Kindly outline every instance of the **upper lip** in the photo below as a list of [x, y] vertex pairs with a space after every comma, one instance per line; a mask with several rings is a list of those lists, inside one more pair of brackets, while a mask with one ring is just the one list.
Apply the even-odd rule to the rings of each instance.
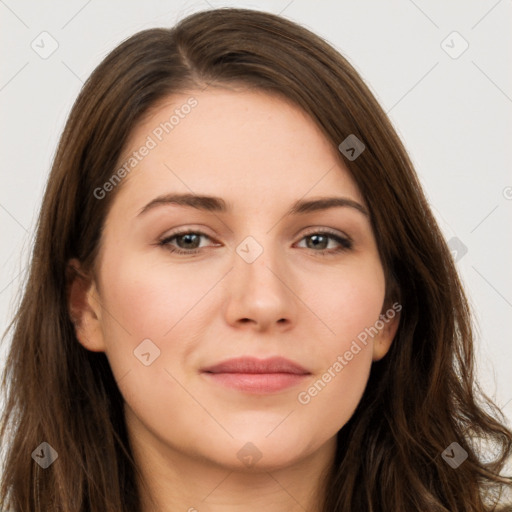
[[283, 373], [296, 374], [309, 374], [309, 372], [298, 364], [292, 361], [282, 357], [273, 357], [265, 359], [260, 359], [253, 357], [240, 357], [238, 358], [229, 359], [208, 367], [202, 368], [202, 372], [215, 373], [234, 373], [257, 374]]

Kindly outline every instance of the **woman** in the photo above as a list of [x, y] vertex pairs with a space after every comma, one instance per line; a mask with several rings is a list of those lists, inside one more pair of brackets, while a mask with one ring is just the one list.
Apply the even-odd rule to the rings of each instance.
[[[1, 435], [8, 442], [0, 499], [13, 511], [278, 511], [494, 511], [512, 481], [501, 473], [512, 450], [512, 436], [501, 415], [474, 383], [472, 337], [468, 306], [449, 251], [431, 213], [407, 155], [388, 119], [354, 69], [329, 44], [292, 22], [270, 14], [242, 9], [219, 9], [191, 15], [172, 29], [151, 29], [136, 34], [110, 53], [89, 78], [74, 106], [61, 139], [42, 206], [29, 281], [13, 326], [13, 339], [4, 377], [6, 404]], [[493, 457], [482, 451], [477, 441], [492, 443]]]

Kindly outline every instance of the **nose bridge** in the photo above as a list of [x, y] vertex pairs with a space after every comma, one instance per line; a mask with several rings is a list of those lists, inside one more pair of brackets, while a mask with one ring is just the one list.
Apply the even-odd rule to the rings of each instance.
[[288, 287], [291, 275], [283, 259], [284, 255], [280, 247], [275, 246], [271, 235], [259, 235], [258, 239], [254, 236], [247, 236], [236, 246], [234, 255], [233, 270], [230, 274], [228, 318], [232, 322], [252, 320], [262, 328], [283, 320], [292, 321], [295, 315], [295, 307], [293, 294]]
[[237, 280], [244, 286], [251, 287], [251, 292], [259, 291], [276, 294], [283, 294], [283, 284], [281, 280], [277, 279], [276, 274], [280, 273], [280, 268], [285, 268], [282, 261], [283, 255], [280, 248], [275, 246], [271, 235], [263, 236], [259, 234], [258, 239], [252, 236], [247, 236], [236, 246], [235, 270], [237, 274]]

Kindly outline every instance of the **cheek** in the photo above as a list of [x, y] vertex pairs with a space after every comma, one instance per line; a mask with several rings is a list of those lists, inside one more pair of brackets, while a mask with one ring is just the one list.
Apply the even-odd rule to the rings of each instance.
[[195, 307], [202, 301], [218, 279], [211, 270], [203, 266], [192, 269], [184, 269], [168, 266], [164, 264], [150, 265], [141, 258], [134, 258], [130, 260], [126, 258], [123, 263], [113, 266], [105, 282], [104, 303], [108, 309], [103, 321], [114, 338], [119, 335], [134, 342], [141, 337], [161, 340], [179, 325], [181, 321], [190, 314], [194, 314]]
[[374, 325], [379, 318], [383, 305], [385, 293], [385, 280], [383, 271], [378, 259], [369, 258], [351, 266], [344, 267], [336, 273], [332, 272], [323, 276], [308, 277], [308, 282], [303, 290], [317, 290], [315, 294], [310, 293], [307, 300], [311, 310], [316, 313], [328, 328], [324, 345], [330, 353], [348, 350], [351, 341]]
[[164, 403], [175, 402], [174, 408], [184, 406], [190, 402], [190, 397], [182, 391], [178, 382], [183, 382], [183, 372], [187, 372], [187, 379], [193, 372], [190, 362], [199, 344], [205, 340], [205, 331], [218, 311], [213, 305], [215, 285], [225, 272], [207, 265], [169, 265], [163, 257], [155, 261], [143, 255], [128, 257], [129, 250], [106, 253], [102, 266], [102, 302], [103, 306], [102, 325], [108, 360], [125, 400], [135, 407], [141, 399], [140, 411], [149, 410], [154, 406], [158, 416]]
[[334, 435], [349, 421], [361, 399], [367, 383], [372, 362], [370, 346], [348, 344], [341, 350], [335, 352], [331, 355], [330, 362], [299, 391], [296, 397], [301, 417], [306, 418], [305, 422], [308, 423], [307, 418], [314, 419], [316, 425], [312, 425], [312, 430], [319, 429], [326, 438]]
[[[333, 307], [337, 306], [337, 316], [333, 316], [331, 324], [336, 334], [327, 336], [322, 339], [316, 357], [317, 365], [313, 376], [298, 392], [296, 398], [304, 418], [314, 418], [319, 422], [321, 431], [328, 435], [333, 435], [348, 422], [360, 401], [367, 384], [372, 363], [373, 349], [371, 331], [379, 317], [382, 301], [382, 295], [368, 290], [360, 290], [344, 297], [341, 294]], [[346, 300], [349, 295], [352, 300]]]
[[355, 266], [334, 278], [329, 279], [329, 293], [311, 295], [310, 300], [329, 328], [329, 332], [323, 337], [315, 350], [318, 364], [314, 377], [297, 393], [297, 401], [308, 415], [323, 419], [325, 428], [333, 433], [337, 431], [350, 419], [362, 396], [367, 383], [372, 363], [373, 349], [373, 338], [376, 332], [375, 327], [382, 309], [385, 292], [385, 279], [380, 263], [376, 260], [370, 264]]
[[124, 258], [117, 264], [115, 256], [104, 260], [103, 312], [102, 321], [107, 356], [121, 393], [128, 406], [135, 411], [137, 417], [149, 419], [149, 423], [169, 425], [176, 420], [174, 411], [185, 410], [191, 406], [190, 396], [180, 384], [184, 380], [181, 372], [200, 339], [203, 326], [209, 324], [204, 312], [210, 313], [208, 292], [219, 279], [210, 269], [200, 266], [193, 270], [183, 270], [160, 263], [151, 266], [141, 258]]

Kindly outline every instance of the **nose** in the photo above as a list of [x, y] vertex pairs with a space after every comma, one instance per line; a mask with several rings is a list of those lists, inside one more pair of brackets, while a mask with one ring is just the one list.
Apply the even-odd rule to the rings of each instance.
[[250, 263], [235, 252], [233, 268], [227, 277], [226, 288], [228, 299], [225, 312], [226, 320], [230, 325], [260, 331], [274, 330], [283, 331], [289, 330], [295, 323], [298, 310], [297, 297], [294, 292], [294, 286], [292, 273], [286, 265], [282, 255], [265, 247], [260, 255]]

